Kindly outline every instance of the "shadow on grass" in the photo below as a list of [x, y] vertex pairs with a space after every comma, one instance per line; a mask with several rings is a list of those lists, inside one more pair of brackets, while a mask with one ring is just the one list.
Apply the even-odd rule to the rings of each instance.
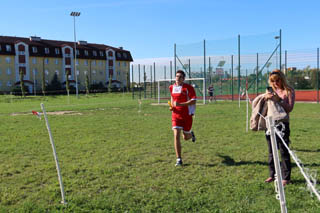
[[202, 164], [204, 163], [196, 164], [188, 164], [184, 163], [183, 166], [183, 167], [187, 167], [193, 165], [195, 165], [205, 167], [213, 167], [217, 165], [218, 164]]
[[261, 165], [268, 165], [267, 162], [255, 161], [245, 161], [235, 162], [234, 159], [233, 160], [230, 156], [222, 155], [217, 155], [221, 158], [223, 158], [223, 159], [222, 163], [227, 165], [229, 166], [233, 166], [250, 165], [254, 164]]
[[306, 152], [320, 152], [320, 149], [313, 150], [299, 149], [294, 149], [295, 151]]

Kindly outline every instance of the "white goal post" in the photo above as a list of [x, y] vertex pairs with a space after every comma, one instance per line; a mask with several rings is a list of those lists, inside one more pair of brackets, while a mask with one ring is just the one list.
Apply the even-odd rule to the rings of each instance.
[[[203, 100], [203, 104], [207, 103], [206, 102], [206, 91], [205, 82], [205, 78], [191, 78], [183, 80], [186, 82], [195, 81], [202, 81], [202, 90], [203, 96], [202, 94]], [[160, 86], [160, 82], [175, 82], [175, 79], [160, 79], [157, 81], [158, 85], [158, 104], [160, 104], [160, 99], [161, 99], [160, 95], [160, 91], [161, 87]], [[192, 85], [191, 82], [190, 84]]]

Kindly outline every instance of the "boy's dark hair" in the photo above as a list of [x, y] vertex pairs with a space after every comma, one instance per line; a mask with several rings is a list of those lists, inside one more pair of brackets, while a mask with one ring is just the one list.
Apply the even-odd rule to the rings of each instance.
[[185, 78], [185, 72], [181, 70], [179, 70], [175, 73], [179, 73], [184, 76], [182, 77]]

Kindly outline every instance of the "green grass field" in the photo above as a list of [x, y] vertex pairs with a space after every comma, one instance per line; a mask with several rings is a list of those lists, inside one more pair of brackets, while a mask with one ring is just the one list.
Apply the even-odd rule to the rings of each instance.
[[[73, 96], [68, 100], [67, 96], [47, 97], [30, 97], [23, 99], [0, 95], [0, 212], [222, 212], [280, 212], [279, 202], [275, 197], [274, 185], [263, 183], [268, 176], [267, 157], [267, 146], [263, 132], [245, 132], [245, 102], [239, 110], [237, 102], [218, 102], [205, 105], [198, 105], [193, 127], [197, 137], [197, 142], [182, 142], [182, 149], [184, 164], [183, 168], [175, 168], [175, 157], [171, 124], [171, 115], [166, 105], [150, 105], [155, 100], [142, 100], [141, 112], [139, 112], [138, 100], [132, 100], [131, 94], [103, 94], [99, 95], [81, 96], [78, 100]], [[307, 168], [320, 173], [320, 148], [319, 144], [320, 108], [318, 104], [296, 103], [295, 108], [291, 115], [291, 147]], [[285, 187], [288, 212], [320, 212], [320, 202], [306, 190], [305, 180], [293, 161], [292, 184]], [[45, 104], [47, 112], [73, 111], [63, 115], [48, 115], [49, 120], [58, 155], [68, 205], [60, 204], [61, 198], [56, 169], [48, 134], [44, 121], [31, 114], [31, 110], [40, 111], [40, 102]]]

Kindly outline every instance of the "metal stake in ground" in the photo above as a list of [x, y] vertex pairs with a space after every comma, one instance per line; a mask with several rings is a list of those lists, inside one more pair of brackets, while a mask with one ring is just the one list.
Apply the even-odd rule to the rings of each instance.
[[57, 172], [58, 174], [58, 178], [60, 186], [62, 200], [61, 201], [62, 204], [66, 204], [64, 192], [63, 182], [62, 181], [62, 177], [60, 171], [59, 163], [58, 162], [58, 158], [56, 152], [54, 141], [52, 136], [50, 126], [47, 117], [43, 102], [42, 104], [41, 102], [41, 108], [43, 112], [46, 123], [47, 128], [48, 130], [50, 141], [52, 148], [55, 161], [56, 165]]

